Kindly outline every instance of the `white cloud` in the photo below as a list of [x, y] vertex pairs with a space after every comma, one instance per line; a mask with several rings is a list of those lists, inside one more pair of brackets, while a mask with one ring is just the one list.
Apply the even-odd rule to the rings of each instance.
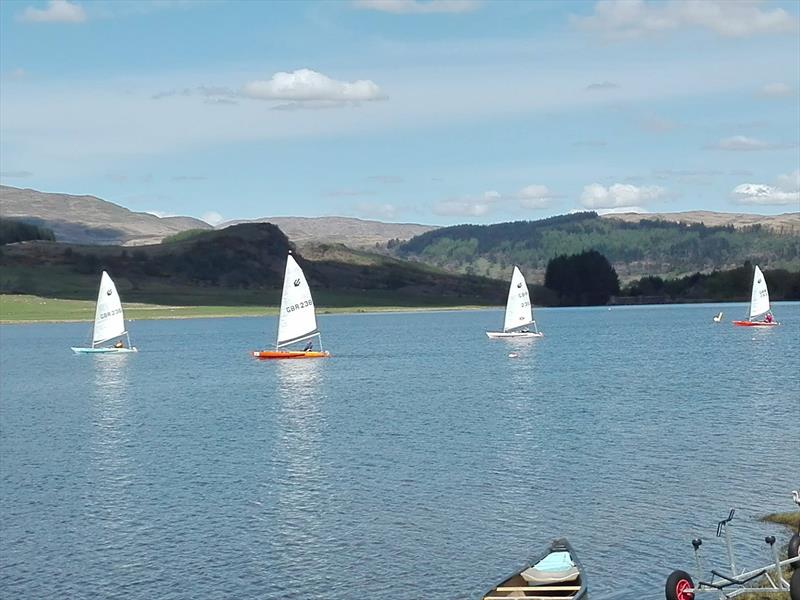
[[666, 194], [665, 188], [658, 186], [640, 186], [616, 183], [607, 188], [597, 182], [584, 187], [581, 197], [581, 204], [585, 207], [591, 209], [606, 209], [628, 207], [634, 207], [638, 204], [644, 204], [664, 198]]
[[800, 191], [800, 169], [798, 169], [789, 174], [781, 175], [777, 178], [777, 183], [779, 188], [786, 191]]
[[473, 199], [468, 198], [464, 199], [452, 199], [441, 201], [434, 205], [433, 210], [434, 213], [441, 216], [467, 216], [478, 217], [487, 215], [502, 198], [498, 191], [486, 191], [481, 198]]
[[82, 7], [67, 0], [49, 0], [47, 8], [42, 9], [31, 7], [27, 7], [19, 17], [19, 21], [30, 22], [47, 22], [70, 23], [81, 23], [87, 21], [86, 13]]
[[620, 85], [616, 83], [608, 81], [601, 82], [588, 84], [585, 89], [588, 91], [602, 91], [607, 90], [616, 89], [620, 88]]
[[795, 90], [787, 84], [779, 82], [765, 84], [759, 92], [759, 96], [770, 98], [776, 98], [794, 96]]
[[771, 144], [767, 142], [741, 135], [726, 138], [721, 140], [717, 143], [707, 148], [730, 151], [753, 151], [775, 149], [783, 146], [775, 144]]
[[734, 201], [738, 204], [779, 205], [794, 204], [800, 203], [800, 192], [786, 192], [775, 187], [763, 184], [748, 184], [737, 185], [732, 192]]
[[355, 0], [352, 5], [357, 8], [399, 14], [421, 14], [444, 13], [463, 13], [475, 11], [480, 8], [482, 2], [477, 0], [429, 0], [425, 1], [415, 0]]
[[242, 89], [242, 95], [249, 98], [264, 100], [280, 100], [298, 102], [355, 102], [381, 100], [386, 98], [377, 84], [370, 80], [359, 80], [352, 82], [345, 82], [337, 81], [321, 73], [308, 69], [299, 69], [290, 73], [284, 72], [275, 73], [269, 80], [257, 80], [246, 83]]
[[395, 205], [390, 203], [370, 203], [364, 202], [355, 204], [353, 207], [357, 214], [371, 218], [380, 219], [393, 219], [397, 217], [401, 210]]
[[777, 176], [777, 186], [762, 184], [747, 183], [736, 186], [732, 191], [732, 196], [735, 203], [740, 204], [771, 205], [785, 205], [794, 204], [800, 210], [800, 168], [788, 174]]
[[669, 0], [665, 2], [647, 2], [643, 0], [607, 0], [596, 2], [594, 13], [587, 17], [573, 16], [571, 20], [577, 26], [585, 30], [597, 32], [610, 39], [629, 39], [686, 28], [697, 28], [706, 29], [724, 37], [743, 37], [790, 33], [798, 31], [796, 19], [783, 8], [763, 9], [759, 0]]
[[551, 206], [553, 199], [559, 197], [551, 191], [547, 186], [535, 184], [527, 186], [518, 192], [516, 196], [519, 200], [519, 204], [522, 208], [538, 210], [548, 208]]
[[648, 210], [642, 207], [638, 206], [623, 206], [614, 208], [606, 209], [598, 209], [596, 212], [601, 215], [614, 214], [630, 213], [634, 213], [645, 214], [649, 212]]
[[219, 213], [215, 211], [205, 212], [200, 218], [200, 219], [213, 226], [215, 226], [223, 222], [224, 220], [223, 216]]
[[554, 199], [561, 197], [550, 190], [547, 186], [538, 184], [531, 184], [512, 194], [503, 194], [493, 190], [484, 192], [482, 196], [477, 198], [460, 198], [444, 200], [434, 205], [433, 212], [438, 215], [453, 216], [469, 216], [478, 217], [487, 215], [502, 203], [507, 204], [515, 201], [520, 208], [535, 210], [550, 208]]

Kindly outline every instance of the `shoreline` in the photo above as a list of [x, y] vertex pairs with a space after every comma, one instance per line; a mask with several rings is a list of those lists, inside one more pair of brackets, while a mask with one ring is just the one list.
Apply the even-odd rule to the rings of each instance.
[[[18, 325], [44, 323], [82, 323], [94, 321], [95, 302], [88, 300], [65, 300], [23, 295], [0, 295], [0, 325]], [[154, 320], [173, 320], [215, 318], [238, 318], [247, 317], [260, 318], [277, 316], [279, 310], [275, 307], [243, 306], [234, 307], [209, 305], [197, 306], [187, 306], [132, 303], [123, 303], [127, 321]], [[362, 314], [436, 312], [478, 310], [493, 310], [503, 307], [497, 306], [473, 305], [454, 305], [450, 306], [373, 306], [317, 307], [317, 316], [344, 314]], [[10, 318], [5, 318], [5, 314], [11, 314]], [[21, 312], [25, 316], [17, 317]]]

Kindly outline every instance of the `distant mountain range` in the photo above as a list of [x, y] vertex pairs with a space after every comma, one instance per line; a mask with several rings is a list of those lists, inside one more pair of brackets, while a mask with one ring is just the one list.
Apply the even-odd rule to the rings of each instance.
[[385, 244], [390, 240], [406, 240], [437, 228], [426, 225], [406, 223], [386, 223], [378, 221], [334, 216], [327, 217], [266, 217], [258, 219], [229, 221], [218, 225], [217, 229], [241, 223], [260, 223], [267, 222], [276, 225], [295, 243], [302, 247], [309, 243], [343, 244], [355, 248], [368, 248]]
[[384, 222], [343, 217], [268, 217], [247, 221], [230, 221], [215, 228], [201, 220], [188, 217], [159, 217], [146, 213], [138, 213], [93, 196], [77, 196], [0, 186], [0, 218], [13, 218], [52, 229], [59, 243], [138, 246], [158, 243], [168, 237], [172, 241], [193, 241], [197, 233], [265, 222], [275, 224], [302, 253], [316, 259], [357, 264], [366, 259], [350, 249], [376, 250], [400, 260], [421, 263], [454, 273], [505, 280], [513, 263], [521, 266], [531, 282], [542, 281], [548, 261], [555, 256], [595, 249], [608, 257], [624, 282], [646, 275], [666, 277], [737, 267], [749, 260], [768, 268], [800, 269], [800, 212], [769, 216], [702, 211], [642, 214], [635, 213], [599, 215], [590, 212], [538, 220], [486, 225], [462, 225], [439, 228], [420, 224]]
[[185, 240], [137, 247], [74, 245], [48, 241], [28, 241], [3, 246], [0, 256], [0, 293], [24, 293], [50, 297], [91, 299], [95, 295], [99, 273], [104, 269], [111, 274], [127, 301], [188, 305], [246, 305], [275, 306], [279, 303], [287, 252], [293, 250], [311, 285], [317, 304], [331, 306], [447, 306], [469, 304], [501, 304], [507, 292], [504, 283], [484, 278], [449, 273], [429, 266], [364, 251], [353, 250], [341, 245], [315, 245], [311, 260], [300, 253], [277, 226], [265, 223], [248, 223], [193, 234]]
[[[159, 217], [148, 213], [134, 212], [111, 202], [92, 196], [79, 196], [0, 186], [0, 217], [17, 219], [53, 230], [58, 241], [77, 244], [132, 245], [157, 244], [167, 237], [192, 229], [208, 230], [214, 228], [204, 221], [190, 217]], [[396, 239], [406, 240], [436, 228], [431, 226], [403, 223], [392, 223], [343, 217], [266, 217], [258, 219], [229, 221], [218, 225], [216, 230], [242, 223], [274, 223], [295, 243], [302, 247], [308, 243], [340, 243], [355, 248], [367, 248]]]
[[190, 229], [212, 229], [209, 224], [201, 220], [189, 217], [159, 217], [148, 213], [134, 212], [115, 204], [93, 196], [79, 196], [43, 192], [0, 185], [0, 217], [17, 219], [53, 230], [58, 241], [70, 243], [113, 245], [136, 245], [158, 243], [165, 237]]

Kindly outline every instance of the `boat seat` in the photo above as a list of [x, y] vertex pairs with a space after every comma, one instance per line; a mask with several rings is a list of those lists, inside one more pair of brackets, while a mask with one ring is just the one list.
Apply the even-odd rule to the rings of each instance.
[[577, 579], [580, 573], [573, 561], [569, 552], [553, 552], [537, 563], [520, 573], [523, 579], [530, 585], [534, 586], [571, 581]]

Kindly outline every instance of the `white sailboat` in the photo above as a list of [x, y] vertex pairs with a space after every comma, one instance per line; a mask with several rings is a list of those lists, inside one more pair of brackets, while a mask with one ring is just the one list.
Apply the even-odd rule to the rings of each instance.
[[[88, 348], [72, 347], [72, 351], [76, 353], [116, 353], [137, 352], [136, 348], [131, 346], [129, 334], [126, 330], [121, 302], [114, 283], [107, 273], [103, 270], [98, 294], [92, 340], [92, 346]], [[102, 344], [118, 339], [117, 343], [112, 346], [102, 346]], [[127, 345], [123, 344], [121, 339], [124, 335], [127, 341]]]
[[[290, 358], [318, 358], [331, 356], [322, 349], [321, 335], [316, 324], [315, 309], [308, 284], [302, 270], [290, 252], [287, 259], [281, 302], [275, 351], [253, 351], [253, 356], [257, 358], [269, 359]], [[282, 348], [305, 341], [307, 342], [303, 350], [286, 350]], [[319, 340], [320, 350], [314, 351], [312, 341], [315, 337]]]
[[755, 265], [751, 296], [748, 320], [732, 321], [735, 326], [751, 326], [768, 327], [778, 325], [773, 316], [770, 307], [769, 293], [765, 279], [759, 267]]
[[490, 339], [507, 338], [531, 338], [544, 336], [539, 331], [533, 318], [532, 309], [528, 288], [524, 278], [518, 267], [514, 266], [506, 307], [503, 330], [502, 332], [485, 332]]

